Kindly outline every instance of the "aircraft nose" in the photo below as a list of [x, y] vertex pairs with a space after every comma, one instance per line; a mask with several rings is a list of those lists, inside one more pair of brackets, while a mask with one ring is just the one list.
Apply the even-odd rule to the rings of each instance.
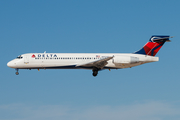
[[7, 63], [7, 66], [11, 68], [14, 68], [16, 65], [16, 63], [11, 61]]

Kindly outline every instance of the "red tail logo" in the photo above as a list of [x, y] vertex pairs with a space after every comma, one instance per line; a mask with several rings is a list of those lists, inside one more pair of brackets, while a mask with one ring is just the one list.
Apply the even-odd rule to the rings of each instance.
[[137, 54], [142, 54], [146, 55], [155, 56], [157, 53], [161, 48], [165, 42], [170, 41], [169, 38], [169, 36], [152, 36], [149, 41], [149, 42], [145, 44], [145, 46], [141, 49], [138, 51], [134, 53]]

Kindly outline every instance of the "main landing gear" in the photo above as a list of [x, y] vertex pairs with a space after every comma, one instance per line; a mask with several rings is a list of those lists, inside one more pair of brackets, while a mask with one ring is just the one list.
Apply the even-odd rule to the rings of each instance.
[[98, 72], [99, 69], [97, 68], [93, 68], [93, 71], [92, 69], [93, 72], [92, 74], [95, 78], [97, 76]]
[[17, 68], [15, 74], [18, 75], [19, 75], [18, 69]]

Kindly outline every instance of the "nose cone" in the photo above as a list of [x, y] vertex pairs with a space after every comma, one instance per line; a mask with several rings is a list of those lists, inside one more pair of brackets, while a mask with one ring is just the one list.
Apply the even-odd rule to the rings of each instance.
[[7, 66], [11, 68], [15, 68], [16, 67], [16, 63], [12, 61], [11, 61], [7, 63]]

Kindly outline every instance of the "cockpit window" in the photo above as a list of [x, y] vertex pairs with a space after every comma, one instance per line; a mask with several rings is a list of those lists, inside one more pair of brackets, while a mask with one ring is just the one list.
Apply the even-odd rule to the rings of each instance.
[[22, 59], [23, 57], [21, 55], [16, 58], [17, 59]]

